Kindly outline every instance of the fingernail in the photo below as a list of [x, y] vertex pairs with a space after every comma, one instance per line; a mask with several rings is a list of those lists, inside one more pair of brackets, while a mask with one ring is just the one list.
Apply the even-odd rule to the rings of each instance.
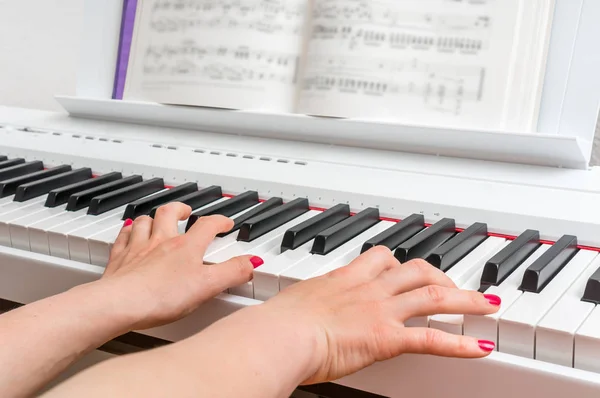
[[128, 227], [128, 226], [132, 225], [133, 221], [132, 219], [127, 219], [124, 223], [124, 227]]
[[255, 269], [263, 264], [265, 262], [259, 257], [255, 256], [251, 258], [250, 257], [250, 261]]
[[479, 340], [478, 342], [479, 346], [483, 351], [490, 352], [494, 351], [495, 347], [495, 343], [491, 341], [485, 340]]
[[501, 298], [498, 296], [489, 294], [485, 294], [484, 297], [488, 300], [491, 305], [500, 306], [501, 302]]

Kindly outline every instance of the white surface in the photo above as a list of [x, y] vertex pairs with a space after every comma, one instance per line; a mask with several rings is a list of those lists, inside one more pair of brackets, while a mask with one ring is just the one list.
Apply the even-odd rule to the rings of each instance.
[[84, 2], [80, 0], [0, 0], [0, 104], [60, 111], [60, 107], [53, 98], [55, 94], [75, 94], [79, 52], [82, 36]]

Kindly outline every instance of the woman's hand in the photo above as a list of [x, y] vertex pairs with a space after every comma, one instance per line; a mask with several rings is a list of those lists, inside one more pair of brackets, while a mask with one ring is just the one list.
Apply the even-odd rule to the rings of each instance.
[[[302, 384], [320, 383], [334, 380], [353, 373], [378, 361], [387, 360], [405, 353], [413, 353], [468, 358], [477, 358], [487, 356], [494, 348], [493, 342], [481, 341], [471, 337], [449, 334], [435, 329], [405, 327], [404, 323], [410, 318], [438, 314], [490, 314], [499, 310], [499, 298], [495, 296], [486, 296], [478, 292], [459, 290], [444, 273], [422, 260], [416, 260], [400, 264], [386, 247], [377, 247], [365, 253], [347, 266], [320, 277], [295, 284], [264, 304], [263, 312], [279, 315], [280, 322], [291, 322], [307, 336], [314, 340], [314, 349], [308, 362], [310, 368], [302, 373], [309, 376]], [[292, 319], [285, 318], [283, 314], [290, 314]]]
[[189, 314], [201, 304], [227, 289], [247, 282], [251, 279], [253, 269], [263, 263], [260, 258], [248, 256], [237, 257], [220, 264], [207, 265], [203, 263], [204, 252], [217, 234], [229, 231], [233, 225], [233, 220], [222, 216], [213, 216], [200, 218], [185, 235], [178, 233], [178, 222], [186, 219], [190, 216], [191, 208], [183, 203], [172, 203], [158, 208], [154, 219], [146, 216], [137, 217], [135, 221], [127, 220], [113, 246], [109, 262], [101, 282], [116, 285], [128, 292], [129, 299], [127, 303], [136, 314], [131, 330], [141, 330], [173, 322]]

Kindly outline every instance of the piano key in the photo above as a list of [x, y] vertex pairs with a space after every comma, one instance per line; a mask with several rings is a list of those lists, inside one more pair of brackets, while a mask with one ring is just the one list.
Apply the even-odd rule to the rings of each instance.
[[192, 213], [186, 226], [186, 232], [199, 218], [212, 215], [221, 215], [227, 217], [229, 217], [253, 206], [259, 203], [258, 193], [255, 191], [248, 191], [236, 196], [225, 202], [222, 202], [206, 208], [200, 211]]
[[2, 169], [0, 169], [0, 181], [8, 180], [24, 176], [33, 173], [43, 171], [44, 167], [43, 162], [39, 161], [33, 161], [24, 163]]
[[51, 190], [69, 185], [74, 183], [78, 183], [92, 178], [92, 170], [89, 168], [80, 168], [36, 181], [19, 185], [16, 191], [14, 201], [19, 202], [23, 202], [33, 198], [48, 194]]
[[414, 214], [399, 222], [393, 227], [388, 229], [364, 243], [360, 253], [363, 253], [376, 246], [385, 246], [391, 250], [395, 250], [398, 246], [414, 236], [425, 228], [424, 216], [420, 214]]
[[[225, 237], [239, 230], [242, 225], [247, 221], [281, 206], [283, 205], [283, 198], [274, 197], [265, 201], [254, 207], [234, 218], [234, 225], [228, 232], [222, 233], [217, 235], [217, 237]], [[237, 241], [237, 234], [236, 239]]]
[[222, 250], [216, 252], [211, 255], [205, 256], [206, 263], [220, 263], [228, 260], [233, 257], [248, 254], [259, 256], [263, 253], [281, 244], [281, 240], [286, 230], [304, 221], [321, 213], [320, 211], [314, 210], [310, 210], [304, 213], [290, 221], [274, 229], [268, 233], [250, 242], [238, 241]]
[[279, 276], [279, 280], [280, 290], [299, 281], [310, 279], [319, 272], [323, 268], [345, 256], [349, 253], [358, 248], [360, 250], [365, 242], [389, 228], [393, 227], [396, 223], [389, 221], [381, 221], [363, 232], [326, 255], [321, 255], [313, 254], [308, 258], [287, 269], [280, 271]]
[[309, 211], [309, 203], [307, 198], [298, 198], [291, 201], [262, 214], [256, 216], [244, 222], [240, 227], [237, 240], [241, 242], [251, 242], [260, 237], [270, 232], [284, 224], [292, 220]]
[[[210, 243], [205, 252], [205, 257], [213, 254], [221, 250], [238, 242], [236, 233], [225, 233], [219, 235]], [[255, 210], [260, 206], [267, 202], [262, 202], [240, 212], [230, 217], [234, 222], [234, 224], [240, 225], [240, 222], [237, 222], [238, 218], [244, 219], [246, 214]], [[220, 201], [231, 200], [227, 197], [220, 200]]]
[[462, 232], [452, 238], [432, 252], [426, 259], [432, 265], [445, 272], [450, 269], [483, 241], [488, 237], [487, 225], [482, 223], [475, 223]]
[[569, 367], [573, 366], [575, 335], [577, 331], [595, 308], [594, 304], [581, 301], [581, 297], [583, 293], [588, 279], [600, 265], [600, 256], [596, 256], [592, 262], [541, 320], [537, 328], [535, 340], [535, 359]]
[[4, 155], [0, 155], [0, 163], [7, 160], [8, 158], [8, 157]]
[[577, 331], [575, 335], [573, 367], [577, 369], [593, 372], [600, 373], [600, 361], [597, 359], [600, 358], [600, 306], [595, 306], [589, 315]]
[[121, 172], [112, 172], [97, 177], [82, 181], [58, 188], [53, 189], [48, 193], [48, 197], [45, 206], [51, 208], [59, 206], [67, 203], [71, 195], [91, 189], [123, 178]]
[[[486, 262], [508, 244], [506, 239], [497, 237], [489, 237], [457, 263], [457, 264], [445, 273], [458, 287], [472, 286], [474, 280], [476, 285], [475, 289], [479, 288], [479, 280]], [[462, 335], [464, 319], [462, 315], [439, 314], [435, 319], [433, 326], [430, 325], [432, 317], [416, 317], [407, 321], [406, 325], [410, 327], [426, 327], [428, 326], [453, 333], [460, 331]]]
[[539, 232], [534, 230], [527, 230], [519, 236], [504, 249], [488, 262], [485, 267], [482, 278], [481, 291], [483, 291], [490, 286], [494, 285], [498, 285], [504, 281], [513, 271], [541, 245]]
[[294, 250], [288, 250], [282, 251], [280, 247], [278, 250], [273, 250], [262, 256], [264, 263], [262, 266], [254, 270], [254, 276], [252, 281], [253, 285], [254, 298], [261, 300], [266, 300], [274, 296], [279, 293], [279, 277], [281, 273], [301, 262], [305, 261], [312, 256], [311, 252], [313, 241], [310, 240]]
[[[99, 215], [90, 215], [88, 210], [85, 217], [77, 224], [84, 224], [75, 230], [67, 231], [66, 238], [68, 248], [69, 258], [87, 263], [91, 263], [90, 248], [90, 241], [91, 237], [96, 236], [106, 231], [116, 228], [122, 228], [124, 222], [121, 218], [127, 204], [120, 206]], [[53, 241], [58, 240], [64, 242], [64, 235], [61, 236], [56, 233], [49, 233], [49, 240], [52, 247]], [[164, 189], [160, 191], [150, 193], [148, 196], [156, 195], [166, 190]]]
[[560, 239], [540, 258], [529, 267], [526, 271], [523, 278], [520, 290], [538, 293], [549, 283], [576, 254], [578, 250], [577, 245], [577, 237], [566, 235]]
[[524, 260], [522, 264], [501, 283], [496, 286], [485, 285], [489, 288], [484, 293], [498, 296], [501, 300], [501, 307], [496, 313], [483, 316], [477, 315], [464, 315], [463, 333], [466, 335], [494, 342], [496, 351], [499, 347], [498, 334], [498, 324], [501, 317], [524, 292], [518, 289], [527, 268], [547, 251], [551, 245], [543, 244], [529, 257]]
[[595, 258], [598, 253], [587, 250], [580, 250], [552, 281], [539, 293], [524, 292], [500, 318], [498, 330], [499, 351], [528, 358], [534, 358], [535, 348], [535, 329], [543, 317], [552, 307], [570, 286]]
[[11, 242], [9, 228], [9, 222], [28, 215], [37, 213], [44, 210], [43, 201], [45, 201], [45, 197], [41, 198], [35, 198], [25, 202], [13, 202], [10, 204], [2, 207], [2, 212], [0, 212], [0, 245], [11, 247]]
[[0, 170], [15, 166], [20, 164], [24, 164], [25, 163], [25, 159], [21, 158], [7, 159], [5, 158], [4, 160], [0, 161]]
[[133, 175], [125, 178], [114, 180], [101, 185], [89, 188], [84, 188], [84, 190], [74, 193], [69, 197], [66, 208], [67, 211], [77, 211], [89, 207], [93, 198], [105, 194], [114, 192], [120, 189], [132, 186], [143, 181], [142, 177], [139, 175]]
[[581, 298], [582, 301], [591, 303], [596, 304], [600, 304], [600, 267], [590, 277], [586, 283], [586, 286], [583, 294]]
[[133, 220], [142, 215], [148, 215], [153, 208], [161, 206], [171, 202], [175, 202], [180, 198], [198, 191], [197, 183], [189, 182], [167, 190], [159, 194], [146, 198], [136, 200], [128, 204], [122, 218], [122, 220], [132, 219]]
[[418, 258], [425, 259], [437, 248], [456, 234], [455, 222], [453, 219], [445, 218], [436, 223], [400, 245], [394, 252], [395, 257], [402, 263]]
[[[43, 254], [50, 255], [49, 233], [53, 229], [70, 223], [86, 215], [86, 209], [83, 209], [76, 212], [64, 212], [54, 217], [42, 220], [28, 226], [27, 231], [28, 232], [30, 249], [33, 252]], [[63, 253], [65, 254], [60, 258], [68, 258], [68, 246]]]
[[284, 235], [280, 249], [283, 252], [296, 249], [313, 239], [321, 232], [329, 228], [350, 217], [350, 207], [346, 204], [340, 204], [328, 209], [319, 215], [308, 220], [289, 229]]
[[0, 182], [0, 197], [4, 197], [15, 194], [18, 186], [31, 182], [40, 180], [66, 172], [71, 170], [71, 166], [67, 165], [61, 165], [48, 169], [34, 172], [9, 179]]
[[319, 233], [315, 238], [311, 253], [319, 255], [326, 255], [334, 250], [380, 222], [379, 210], [376, 208], [368, 208], [353, 216], [345, 219], [345, 220]]
[[[223, 198], [222, 189], [218, 186], [211, 186], [178, 198], [177, 201], [178, 202], [186, 204], [192, 208], [192, 211], [195, 211], [207, 205]], [[149, 216], [154, 219], [157, 210], [161, 205], [155, 207], [150, 211]]]
[[25, 250], [31, 250], [29, 231], [29, 227], [43, 221], [65, 213], [64, 209], [59, 207], [55, 208], [46, 208], [44, 205], [44, 209], [40, 211], [25, 215], [19, 218], [11, 220], [8, 224], [11, 246], [18, 249]]
[[113, 209], [144, 197], [144, 196], [164, 190], [164, 182], [162, 178], [153, 178], [148, 180], [104, 194], [94, 197], [91, 201], [88, 210], [88, 214], [93, 215], [99, 215]]

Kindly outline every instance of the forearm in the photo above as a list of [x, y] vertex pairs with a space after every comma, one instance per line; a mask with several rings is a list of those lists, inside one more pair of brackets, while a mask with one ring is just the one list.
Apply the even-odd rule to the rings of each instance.
[[[294, 388], [309, 376], [315, 342], [292, 323], [268, 319], [278, 314], [268, 313], [257, 307], [244, 310], [218, 322], [197, 335], [184, 341], [150, 351], [110, 360], [81, 373], [49, 393], [49, 397], [77, 397], [83, 394], [89, 397], [162, 396], [238, 397], [256, 398], [289, 397]], [[145, 380], [141, 384], [132, 380]]]
[[106, 283], [94, 282], [30, 304], [4, 314], [0, 318], [0, 397], [19, 397], [33, 394], [58, 375], [81, 356], [126, 331], [126, 326], [130, 321], [119, 307], [119, 298]]

